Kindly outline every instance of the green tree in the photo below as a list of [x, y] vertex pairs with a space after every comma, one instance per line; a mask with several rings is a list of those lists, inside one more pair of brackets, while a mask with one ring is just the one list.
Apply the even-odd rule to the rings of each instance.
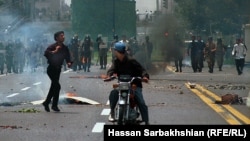
[[73, 0], [71, 6], [72, 4], [72, 27], [74, 31], [75, 32], [76, 32], [81, 36], [85, 35], [86, 34], [90, 34], [93, 38], [97, 37], [98, 34], [104, 34], [102, 35], [107, 36], [111, 39], [113, 38], [113, 34], [117, 34], [121, 36], [121, 34], [125, 34], [129, 37], [130, 36], [134, 36], [136, 33], [136, 20], [135, 5], [135, 1], [123, 0]]
[[250, 1], [246, 0], [175, 0], [175, 1], [178, 5], [177, 9], [176, 7], [176, 12], [183, 17], [184, 20], [188, 22], [190, 26], [189, 28], [192, 29], [200, 31], [204, 29], [204, 30], [209, 31], [208, 34], [214, 33], [215, 31], [219, 31], [225, 34], [233, 34], [237, 33], [240, 34], [242, 27], [243, 24], [246, 24], [250, 22], [250, 8], [249, 10]]

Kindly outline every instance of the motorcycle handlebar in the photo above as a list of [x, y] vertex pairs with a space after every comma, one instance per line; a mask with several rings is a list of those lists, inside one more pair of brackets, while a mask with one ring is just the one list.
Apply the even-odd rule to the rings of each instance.
[[105, 82], [111, 81], [117, 78], [116, 76], [112, 76], [110, 77], [109, 77], [105, 79], [102, 80]]
[[[138, 77], [132, 77], [131, 81], [130, 79], [131, 83], [134, 79], [139, 79], [143, 82], [148, 83], [148, 79], [147, 79], [143, 77], [144, 78]], [[113, 76], [109, 77], [105, 79], [103, 79], [104, 82], [108, 82], [118, 78], [117, 76]]]

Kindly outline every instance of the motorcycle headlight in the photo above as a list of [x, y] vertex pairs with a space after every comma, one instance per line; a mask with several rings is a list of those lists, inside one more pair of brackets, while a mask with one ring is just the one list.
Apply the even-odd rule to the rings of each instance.
[[122, 92], [121, 95], [123, 97], [125, 97], [129, 94], [126, 92]]
[[121, 90], [125, 90], [129, 89], [129, 84], [127, 83], [120, 83], [119, 86], [120, 91]]

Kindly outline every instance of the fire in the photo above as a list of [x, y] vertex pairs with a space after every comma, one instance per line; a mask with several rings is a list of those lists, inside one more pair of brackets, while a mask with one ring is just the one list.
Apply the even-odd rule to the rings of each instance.
[[[73, 93], [69, 92], [71, 93], [66, 93], [66, 97], [73, 97], [77, 96], [76, 93]], [[77, 100], [74, 100], [74, 103], [79, 103], [81, 101]]]
[[67, 93], [66, 96], [70, 97], [75, 96], [77, 95], [74, 93]]
[[102, 75], [101, 73], [100, 78], [103, 79], [107, 78], [107, 75], [103, 74]]

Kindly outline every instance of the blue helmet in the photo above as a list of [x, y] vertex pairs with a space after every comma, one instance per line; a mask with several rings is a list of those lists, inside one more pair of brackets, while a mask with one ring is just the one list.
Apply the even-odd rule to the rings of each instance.
[[124, 53], [125, 53], [126, 44], [125, 46], [125, 44], [121, 42], [116, 42], [118, 43], [115, 43], [114, 49], [119, 52]]

